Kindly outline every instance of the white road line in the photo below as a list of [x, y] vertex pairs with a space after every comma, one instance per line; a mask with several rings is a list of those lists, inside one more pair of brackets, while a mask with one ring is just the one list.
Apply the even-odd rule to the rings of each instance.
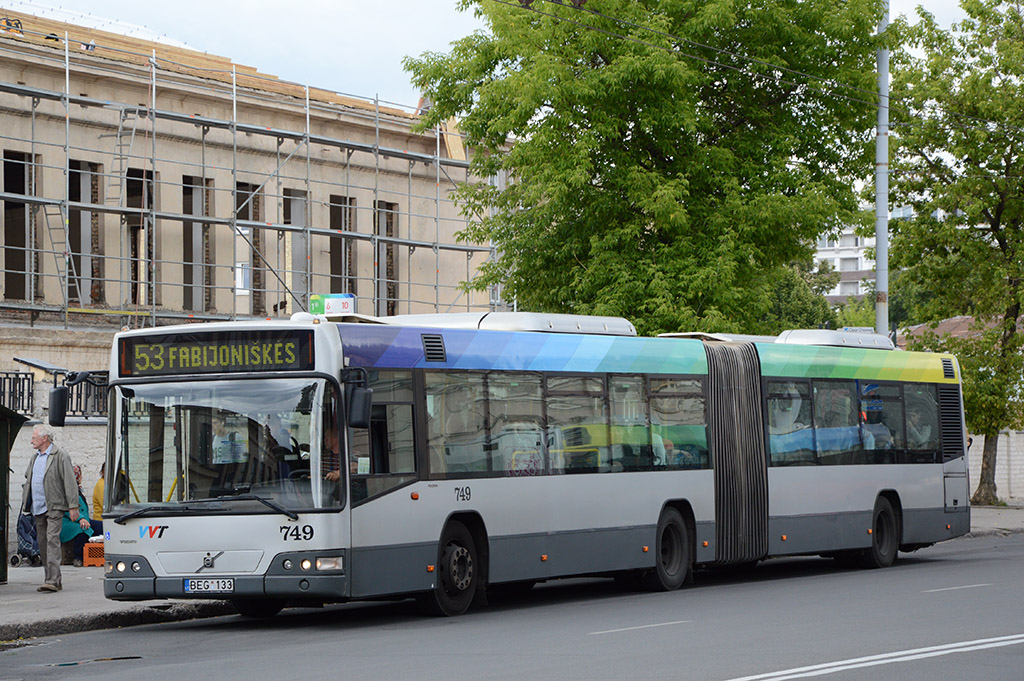
[[948, 591], [967, 589], [975, 588], [992, 586], [992, 584], [982, 583], [984, 584], [976, 584], [953, 587], [924, 590], [920, 593], [932, 593]]
[[693, 622], [689, 620], [683, 621], [676, 621], [645, 625], [610, 630], [593, 632], [588, 632], [588, 635], [599, 635], [624, 632], [629, 631], [652, 628], [682, 624]]
[[854, 669], [915, 660], [952, 654], [1020, 644], [1024, 644], [1024, 633], [1008, 636], [975, 640], [908, 650], [833, 662], [731, 679], [727, 681], [779, 681], [825, 675]]

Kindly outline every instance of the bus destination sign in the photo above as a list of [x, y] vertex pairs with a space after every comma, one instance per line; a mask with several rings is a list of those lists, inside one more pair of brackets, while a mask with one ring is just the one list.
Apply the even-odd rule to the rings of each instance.
[[119, 375], [123, 377], [278, 371], [310, 371], [314, 369], [314, 360], [312, 332], [303, 330], [277, 331], [257, 331], [253, 330], [203, 334], [185, 333], [127, 337], [120, 340]]

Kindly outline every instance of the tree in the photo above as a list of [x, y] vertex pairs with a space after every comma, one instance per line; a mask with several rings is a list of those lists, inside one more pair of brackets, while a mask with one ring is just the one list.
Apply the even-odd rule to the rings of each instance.
[[473, 8], [489, 28], [453, 43], [451, 52], [405, 59], [405, 67], [433, 105], [420, 122], [422, 129], [456, 117], [474, 151], [471, 170], [476, 177], [512, 177], [510, 183], [469, 183], [457, 192], [465, 212], [482, 219], [460, 234], [464, 240], [496, 242], [500, 256], [480, 268], [470, 285], [479, 289], [499, 282], [522, 309], [628, 316], [642, 333], [685, 330], [755, 331], [770, 312], [773, 288], [787, 264], [807, 256], [818, 234], [861, 220], [853, 187], [872, 165], [870, 153], [875, 57], [877, 0], [759, 0], [751, 4], [723, 0], [593, 0], [582, 7], [538, 0], [531, 6], [462, 0], [463, 9]]
[[851, 296], [838, 308], [838, 323], [840, 327], [853, 327], [874, 328], [876, 323], [874, 297], [871, 291], [859, 298]]
[[973, 316], [976, 324], [967, 338], [926, 337], [918, 344], [957, 352], [963, 375], [964, 403], [969, 429], [985, 436], [980, 483], [972, 502], [989, 505], [997, 500], [994, 477], [999, 430], [1022, 423], [1021, 378], [1021, 303], [1024, 296], [1024, 101], [1024, 20], [1019, 3], [996, 0], [963, 0], [967, 18], [947, 31], [939, 28], [930, 15], [920, 9], [921, 20], [913, 28], [902, 22], [893, 25], [907, 38], [906, 49], [895, 55], [893, 88], [896, 137], [893, 168], [897, 198], [914, 206], [915, 219], [894, 221], [890, 260], [921, 296], [915, 310], [924, 320], [933, 322], [958, 314]]
[[836, 323], [836, 317], [824, 295], [839, 282], [839, 274], [826, 263], [816, 270], [811, 257], [780, 268], [771, 292], [770, 305], [756, 332], [771, 335], [775, 335], [786, 329], [833, 328]]

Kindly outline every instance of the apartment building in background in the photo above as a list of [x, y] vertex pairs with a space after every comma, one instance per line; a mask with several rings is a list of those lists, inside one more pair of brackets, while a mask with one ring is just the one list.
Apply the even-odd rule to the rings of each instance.
[[874, 260], [866, 255], [867, 248], [874, 248], [875, 242], [874, 237], [862, 237], [855, 234], [853, 227], [845, 227], [839, 235], [821, 236], [816, 245], [815, 261], [820, 264], [827, 261], [840, 276], [840, 280], [836, 287], [825, 295], [830, 304], [844, 303], [851, 297], [860, 298], [869, 292], [875, 280]]

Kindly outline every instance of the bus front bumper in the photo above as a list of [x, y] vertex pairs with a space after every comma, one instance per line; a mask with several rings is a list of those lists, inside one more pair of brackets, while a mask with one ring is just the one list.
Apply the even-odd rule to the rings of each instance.
[[[264, 575], [212, 574], [201, 573], [189, 575], [157, 576], [147, 560], [141, 556], [123, 555], [107, 555], [104, 594], [107, 599], [127, 601], [174, 598], [179, 599], [229, 600], [240, 599], [295, 599], [333, 601], [347, 601], [349, 594], [349, 582], [344, 570], [315, 571], [316, 555], [297, 552], [277, 555]], [[306, 560], [310, 563], [310, 568], [305, 570], [301, 567]], [[343, 555], [343, 565], [347, 563], [347, 555]], [[343, 552], [331, 552], [338, 555]]]

